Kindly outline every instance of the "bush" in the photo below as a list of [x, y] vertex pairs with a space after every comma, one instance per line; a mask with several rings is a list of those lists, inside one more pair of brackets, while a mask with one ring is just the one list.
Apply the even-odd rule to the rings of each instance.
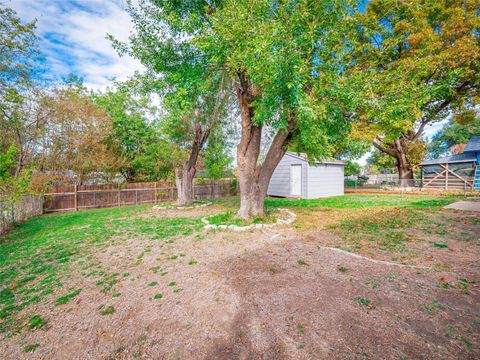
[[370, 177], [362, 175], [364, 176], [358, 176], [358, 185], [361, 186], [365, 185], [365, 183], [370, 179], [368, 178]]

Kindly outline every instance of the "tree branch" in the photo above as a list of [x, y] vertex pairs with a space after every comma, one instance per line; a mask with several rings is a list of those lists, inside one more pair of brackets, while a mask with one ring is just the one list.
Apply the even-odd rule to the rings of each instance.
[[378, 149], [378, 150], [391, 156], [396, 158], [397, 156], [397, 155], [396, 151], [387, 148], [383, 146], [374, 140], [373, 142], [373, 146]]

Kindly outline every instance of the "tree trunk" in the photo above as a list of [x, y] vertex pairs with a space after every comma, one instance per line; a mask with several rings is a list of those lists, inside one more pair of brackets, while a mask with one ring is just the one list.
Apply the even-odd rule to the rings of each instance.
[[190, 205], [193, 203], [193, 181], [196, 171], [196, 164], [201, 149], [209, 135], [210, 129], [202, 130], [200, 123], [195, 123], [195, 132], [188, 160], [184, 162], [181, 168], [175, 170], [177, 193], [177, 205], [181, 206]]
[[264, 200], [266, 196], [269, 183], [272, 174], [279, 162], [286, 152], [285, 145], [288, 140], [293, 129], [293, 120], [289, 119], [288, 124], [288, 129], [278, 131], [262, 164], [258, 164], [258, 159], [260, 152], [262, 126], [254, 125], [253, 120], [254, 111], [252, 106], [253, 100], [253, 91], [251, 83], [244, 77], [239, 75], [241, 87], [237, 86], [237, 96], [240, 106], [242, 123], [241, 138], [240, 142], [237, 148], [237, 156], [240, 196], [240, 208], [237, 214], [240, 218], [256, 217], [265, 215], [264, 208]]
[[193, 179], [195, 175], [196, 170], [194, 167], [188, 168], [188, 160], [181, 169], [176, 169], [175, 171], [177, 192], [178, 195], [177, 200], [177, 205], [183, 206], [187, 205], [191, 205], [193, 202]]
[[397, 138], [394, 142], [396, 153], [397, 169], [399, 174], [400, 186], [403, 188], [410, 187], [414, 187], [414, 177], [413, 168], [410, 164], [407, 158], [406, 154], [405, 147], [401, 139]]
[[410, 187], [414, 187], [414, 174], [413, 167], [408, 160], [405, 147], [405, 143], [400, 138], [396, 138], [392, 143], [385, 144], [381, 144], [377, 142], [373, 142], [374, 147], [380, 151], [396, 159], [396, 166], [399, 176], [399, 183], [402, 188]]
[[408, 167], [404, 167], [397, 165], [397, 169], [399, 174], [400, 186], [403, 188], [409, 187], [413, 187], [414, 185], [414, 174], [413, 169]]

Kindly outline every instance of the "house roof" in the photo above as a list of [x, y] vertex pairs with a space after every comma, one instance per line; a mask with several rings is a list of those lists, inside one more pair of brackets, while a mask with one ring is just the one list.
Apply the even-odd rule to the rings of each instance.
[[476, 159], [475, 154], [471, 153], [465, 153], [461, 154], [455, 155], [428, 160], [424, 160], [420, 165], [431, 165], [449, 163], [459, 163], [463, 162], [476, 161]]
[[480, 136], [476, 136], [472, 137], [465, 147], [464, 152], [464, 153], [471, 152], [480, 152]]
[[[327, 158], [325, 159], [320, 161], [316, 161], [315, 164], [324, 164], [331, 165], [329, 164], [341, 165], [345, 165], [345, 161], [344, 163], [343, 161], [331, 158]], [[306, 154], [302, 153], [287, 152], [286, 154], [290, 155], [291, 156], [305, 161], [308, 162], [308, 160]]]

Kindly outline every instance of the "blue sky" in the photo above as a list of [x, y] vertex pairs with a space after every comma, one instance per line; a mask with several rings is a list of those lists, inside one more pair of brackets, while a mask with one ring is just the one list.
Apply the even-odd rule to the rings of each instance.
[[45, 68], [48, 77], [52, 79], [60, 79], [74, 73], [84, 78], [85, 84], [89, 87], [96, 89], [104, 89], [113, 77], [123, 81], [137, 70], [142, 70], [141, 63], [127, 56], [120, 58], [105, 37], [108, 33], [121, 40], [127, 40], [132, 27], [129, 16], [125, 9], [125, 2], [120, 0], [8, 0], [4, 4], [13, 8], [24, 21], [31, 21], [37, 18], [37, 32], [41, 39], [40, 47], [46, 61]]

